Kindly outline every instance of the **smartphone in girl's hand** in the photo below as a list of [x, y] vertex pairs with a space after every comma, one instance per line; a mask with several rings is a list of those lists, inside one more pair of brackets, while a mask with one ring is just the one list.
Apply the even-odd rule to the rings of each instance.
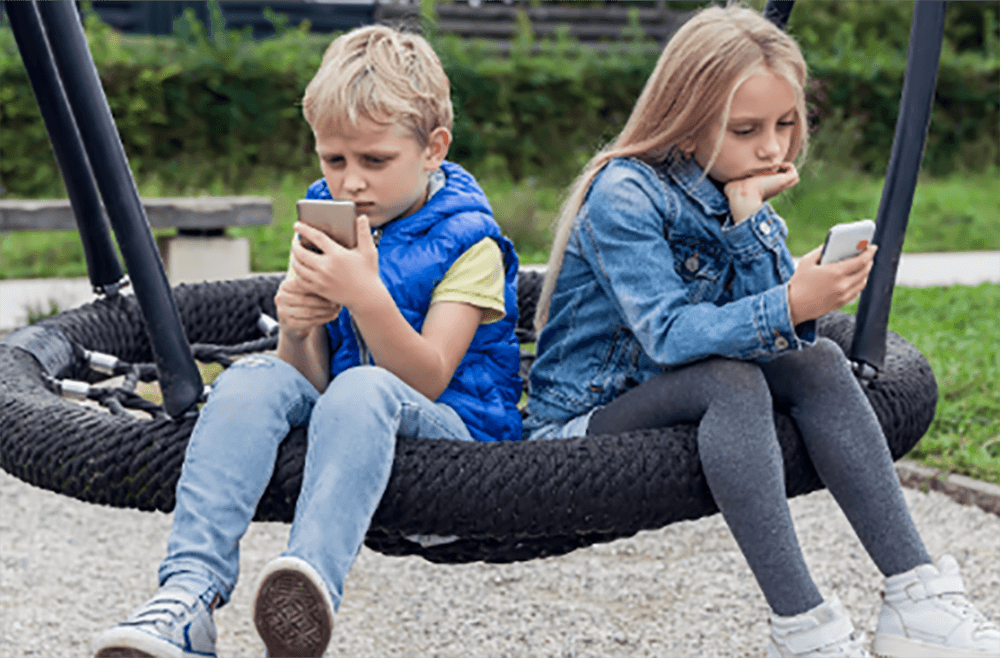
[[858, 255], [868, 247], [875, 231], [875, 222], [869, 219], [854, 222], [838, 224], [830, 228], [824, 244], [819, 263], [824, 264], [836, 262]]

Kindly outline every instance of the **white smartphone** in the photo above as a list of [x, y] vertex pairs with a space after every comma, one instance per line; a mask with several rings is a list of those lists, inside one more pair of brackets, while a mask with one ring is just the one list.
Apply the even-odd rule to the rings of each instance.
[[830, 228], [824, 244], [819, 263], [824, 264], [836, 262], [858, 255], [868, 247], [875, 231], [875, 222], [869, 219], [839, 224]]
[[[356, 214], [354, 202], [348, 201], [302, 199], [297, 202], [297, 211], [299, 220], [324, 232], [334, 240], [346, 248], [354, 248], [356, 244], [355, 221]], [[314, 246], [309, 244], [303, 238], [302, 245], [315, 250]]]

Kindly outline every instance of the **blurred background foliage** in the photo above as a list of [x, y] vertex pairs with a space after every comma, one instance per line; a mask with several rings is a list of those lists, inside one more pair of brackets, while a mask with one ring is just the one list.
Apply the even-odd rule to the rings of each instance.
[[[278, 35], [255, 41], [248, 32], [214, 28], [210, 34], [192, 13], [175, 23], [174, 37], [121, 35], [89, 11], [85, 30], [136, 179], [155, 178], [172, 189], [205, 190], [216, 184], [237, 191], [272, 173], [314, 175], [311, 132], [300, 116], [300, 97], [332, 36], [308, 33], [308, 24], [290, 28], [282, 16], [272, 14]], [[658, 51], [644, 37], [638, 20], [604, 53], [579, 44], [565, 32], [553, 38], [537, 38], [524, 14], [508, 56], [492, 51], [488, 44], [435, 33], [429, 20], [427, 32], [451, 80], [456, 116], [451, 157], [481, 177], [503, 179], [515, 184], [529, 178], [547, 185], [565, 186], [594, 151], [618, 132], [654, 65]], [[809, 105], [815, 133], [811, 159], [841, 162], [862, 172], [881, 175], [887, 165], [905, 66], [912, 2], [836, 2], [813, 0], [795, 6], [788, 29], [801, 43], [810, 67]], [[1000, 54], [997, 4], [992, 2], [949, 3], [936, 99], [923, 167], [933, 176], [996, 167], [1000, 137]], [[65, 197], [44, 127], [9, 28], [1, 28], [0, 39], [0, 183], [9, 197]], [[704, 5], [696, 2], [668, 3], [679, 12]]]

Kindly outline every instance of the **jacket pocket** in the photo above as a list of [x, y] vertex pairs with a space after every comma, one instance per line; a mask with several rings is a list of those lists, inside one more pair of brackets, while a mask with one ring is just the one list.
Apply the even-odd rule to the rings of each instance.
[[613, 333], [600, 367], [586, 384], [586, 392], [592, 406], [605, 404], [635, 385], [638, 359], [641, 353], [641, 347], [628, 328], [620, 326]]
[[721, 249], [719, 245], [704, 239], [670, 231], [667, 237], [674, 259], [674, 269], [686, 285], [689, 301], [694, 304], [707, 300], [713, 301], [719, 295], [715, 288], [721, 272]]

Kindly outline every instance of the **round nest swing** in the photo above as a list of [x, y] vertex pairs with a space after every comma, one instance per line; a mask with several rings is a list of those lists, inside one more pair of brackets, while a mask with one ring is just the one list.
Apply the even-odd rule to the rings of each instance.
[[[484, 443], [399, 437], [391, 478], [365, 541], [370, 548], [391, 555], [419, 555], [433, 562], [511, 562], [567, 553], [578, 548], [718, 512], [703, 475], [697, 451], [694, 425], [679, 425], [668, 429], [562, 440]], [[114, 295], [57, 315], [20, 330], [0, 343], [0, 468], [33, 485], [92, 503], [167, 512], [173, 509], [175, 488], [197, 411], [174, 420], [134, 392], [135, 382], [156, 377], [144, 321], [134, 295]], [[260, 317], [275, 315], [273, 297], [282, 277], [270, 274], [241, 280], [177, 286], [172, 291], [196, 359], [230, 364], [230, 355], [273, 349], [276, 340]], [[933, 418], [938, 390], [928, 362], [912, 345], [890, 331], [884, 369], [863, 388], [878, 416], [894, 460], [908, 452], [924, 433]], [[304, 428], [293, 430], [280, 446], [275, 473], [258, 507], [255, 520], [291, 522], [300, 485], [306, 445]], [[795, 496], [823, 488], [794, 424], [784, 409], [774, 409], [785, 464], [787, 495]], [[521, 272], [518, 289], [522, 343], [535, 339], [529, 328], [542, 278], [539, 273]], [[855, 317], [838, 311], [820, 319], [818, 331], [848, 351]], [[58, 395], [72, 390], [107, 407], [85, 406]], [[522, 376], [530, 365], [531, 355], [523, 354]], [[126, 377], [88, 387], [115, 374]], [[113, 355], [118, 361], [96, 358], [91, 353]]]

